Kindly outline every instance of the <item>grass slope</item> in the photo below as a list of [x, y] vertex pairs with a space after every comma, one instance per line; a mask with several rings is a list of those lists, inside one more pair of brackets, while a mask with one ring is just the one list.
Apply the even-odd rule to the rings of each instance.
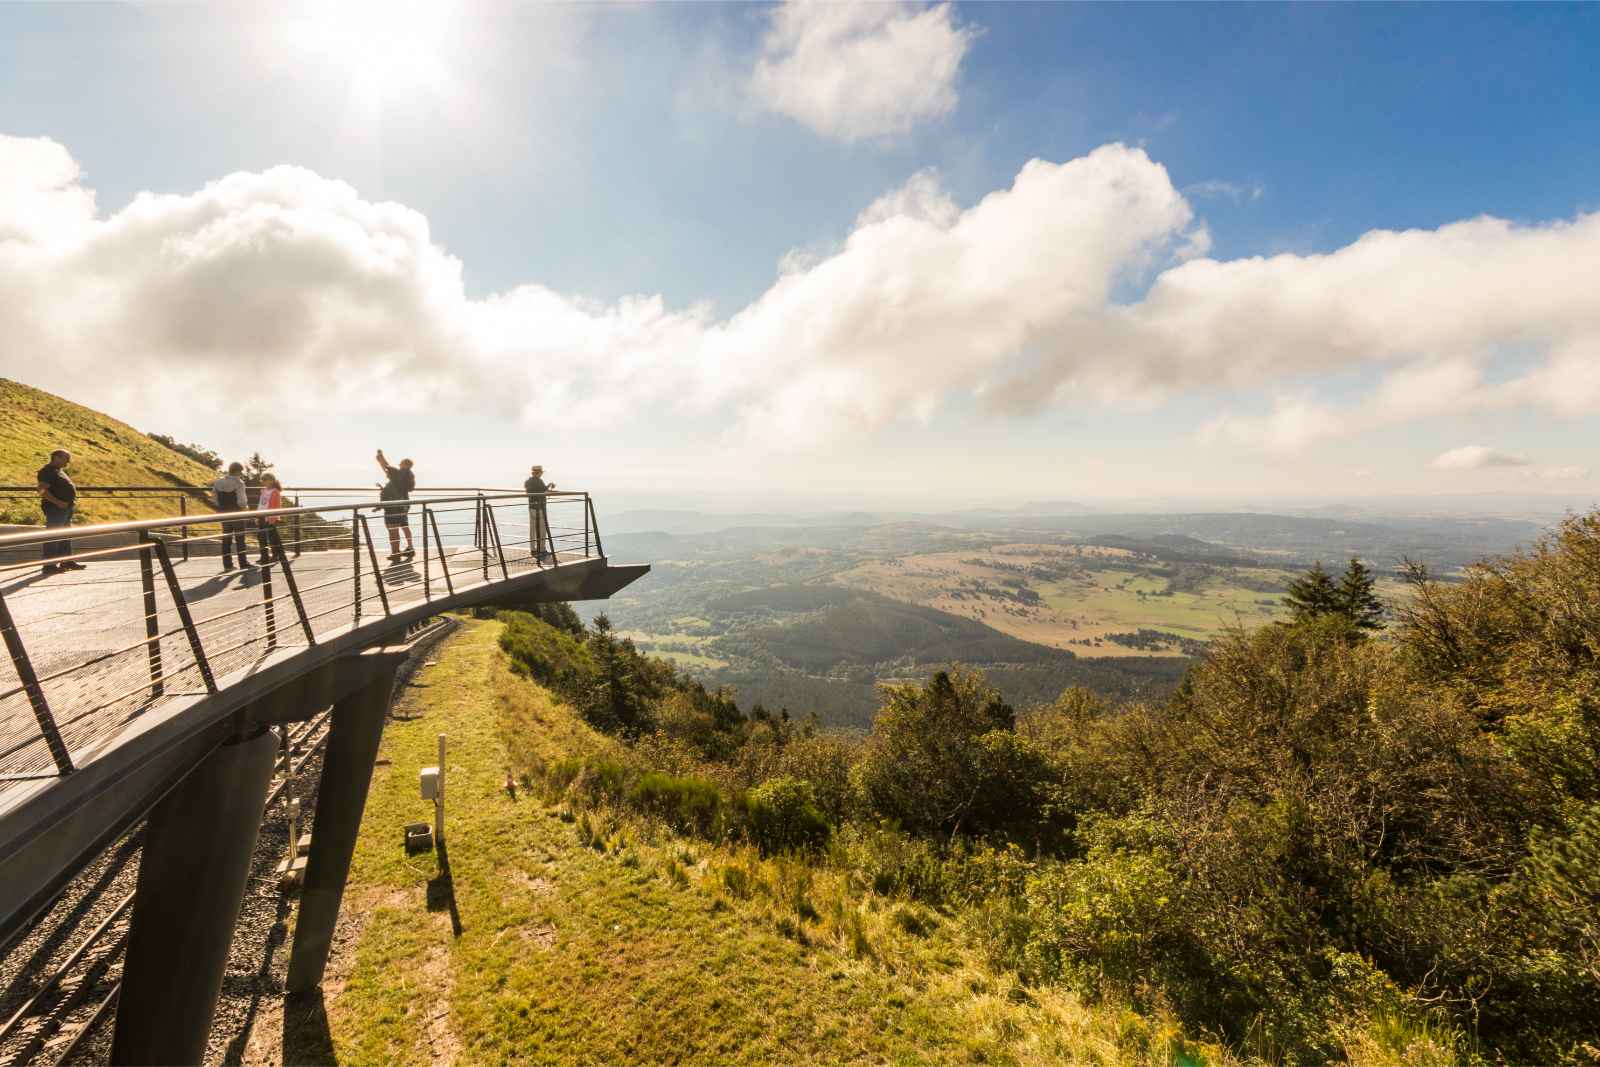
[[[31, 487], [21, 498], [0, 498], [0, 513], [24, 523], [40, 523], [36, 493], [31, 491], [37, 472], [54, 448], [67, 448], [75, 458], [69, 473], [79, 485], [208, 485], [216, 475], [207, 468], [162, 445], [135, 428], [89, 408], [8, 379], [0, 378], [0, 484]], [[76, 521], [83, 523], [158, 517], [177, 513], [177, 501], [171, 497], [108, 500], [87, 495], [80, 500]]]
[[[964, 948], [954, 924], [927, 915], [909, 924], [893, 902], [846, 901], [796, 865], [689, 844], [648, 823], [582, 815], [501, 789], [507, 769], [611, 747], [541, 688], [512, 676], [496, 644], [500, 624], [474, 621], [442, 647], [408, 700], [423, 717], [389, 724], [367, 809], [344, 911], [360, 927], [331, 969], [325, 1018], [338, 1062], [599, 1064], [1170, 1063], [1178, 1047], [1173, 1027], [1110, 1008], [1089, 1009], [1068, 994], [1022, 988], [985, 970]], [[417, 769], [434, 761], [436, 734], [448, 734], [448, 873], [433, 854], [407, 858], [399, 845], [402, 824], [429, 817], [417, 794]], [[804, 883], [825, 914], [809, 921], [781, 902], [783, 881]], [[778, 887], [759, 892], [726, 893], [730, 866], [746, 871], [739, 884]]]

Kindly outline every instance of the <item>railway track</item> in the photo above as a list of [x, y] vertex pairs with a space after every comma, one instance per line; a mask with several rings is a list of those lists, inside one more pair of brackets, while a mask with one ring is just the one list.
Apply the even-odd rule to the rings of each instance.
[[[142, 824], [110, 846], [65, 888], [37, 923], [4, 949], [0, 977], [0, 1067], [67, 1063], [83, 1052], [111, 1013], [120, 990], [121, 965], [131, 918]], [[287, 732], [264, 809], [264, 824], [286, 818], [286, 805], [279, 805], [306, 765], [318, 755], [328, 739], [331, 712], [326, 711]]]

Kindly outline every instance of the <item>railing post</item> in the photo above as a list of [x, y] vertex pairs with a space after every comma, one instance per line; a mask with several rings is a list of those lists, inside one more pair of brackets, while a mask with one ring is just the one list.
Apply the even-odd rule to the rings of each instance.
[[152, 545], [159, 561], [182, 625], [187, 637], [199, 671], [209, 693], [215, 694], [218, 689], [203, 648], [200, 638], [176, 575], [165, 543], [158, 537], [153, 539]]
[[594, 531], [595, 553], [602, 558], [605, 554], [598, 526], [598, 522], [594, 512], [592, 502], [587, 493], [585, 494], [586, 510], [589, 515]]
[[37, 722], [56, 767], [62, 775], [70, 774], [74, 769], [70, 756], [51, 713], [43, 691], [2, 593], [0, 593], [0, 630], [19, 679], [28, 697]]
[[422, 543], [424, 596], [425, 601], [431, 599], [431, 582], [429, 552], [429, 507], [424, 503], [421, 508]]
[[[297, 513], [293, 516], [295, 545], [294, 554], [295, 558], [299, 558], [301, 554], [303, 538], [302, 525], [302, 515]], [[295, 500], [295, 506], [299, 507], [298, 496]]]
[[[181, 527], [182, 543], [182, 557], [185, 562], [189, 562], [189, 527], [185, 524]], [[187, 499], [186, 494], [179, 494], [180, 506], [180, 516], [187, 517]]]
[[391, 614], [390, 607], [382, 572], [379, 567], [367, 517], [363, 515], [357, 515], [366, 540], [369, 559], [374, 571], [374, 577], [385, 616]]
[[361, 605], [361, 562], [360, 558], [361, 538], [361, 528], [359, 511], [353, 508], [351, 513], [354, 609], [354, 624], [359, 624], [362, 612]]
[[277, 559], [281, 567], [293, 602], [296, 608], [308, 645], [316, 645], [314, 632], [287, 558], [284, 552], [282, 540], [275, 527], [269, 527], [269, 537]]
[[[267, 635], [267, 651], [277, 648], [277, 631], [275, 613], [275, 607], [271, 575], [272, 569], [272, 562], [263, 562], [261, 566], [265, 626]], [[267, 524], [265, 519], [259, 519], [260, 527], [260, 541], [263, 546], [271, 547], [266, 534]]]
[[479, 533], [483, 580], [487, 583], [489, 579], [488, 539], [484, 513], [486, 504], [482, 493], [477, 495], [476, 528]]
[[509, 576], [502, 544], [498, 532], [497, 524], [494, 518], [491, 505], [485, 502], [485, 525], [487, 533], [493, 542], [502, 572], [503, 579], [509, 580]]
[[590, 502], [589, 494], [585, 491], [584, 496], [584, 536], [585, 540], [584, 551], [585, 559], [590, 555], [590, 546], [591, 542], [590, 529], [591, 525]]
[[436, 523], [436, 515], [430, 512], [426, 515], [433, 525], [434, 539], [439, 549], [441, 557], [441, 569], [445, 580], [448, 596], [454, 597], [453, 585], [448, 562], [444, 549], [444, 543]]
[[139, 556], [149, 663], [152, 684], [151, 699], [162, 696], [164, 690], [160, 629], [154, 577], [154, 566], [151, 559], [150, 536], [147, 531], [140, 531], [139, 540], [141, 545]]

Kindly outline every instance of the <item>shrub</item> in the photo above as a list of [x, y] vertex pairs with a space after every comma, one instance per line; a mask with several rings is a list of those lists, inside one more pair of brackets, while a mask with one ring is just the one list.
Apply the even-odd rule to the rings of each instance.
[[632, 804], [647, 813], [658, 817], [680, 831], [708, 835], [716, 828], [721, 810], [721, 797], [714, 783], [691, 777], [676, 777], [650, 770], [641, 775], [631, 788], [629, 799]]
[[830, 832], [829, 823], [816, 806], [815, 795], [810, 783], [790, 777], [779, 777], [762, 784], [744, 796], [745, 827], [750, 840], [765, 854], [812, 847], [824, 843]]

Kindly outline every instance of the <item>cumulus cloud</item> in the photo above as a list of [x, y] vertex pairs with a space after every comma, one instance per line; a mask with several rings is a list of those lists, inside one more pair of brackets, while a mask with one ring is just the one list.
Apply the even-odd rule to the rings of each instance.
[[827, 3], [814, 0], [789, 0], [771, 12], [771, 23], [750, 82], [752, 96], [767, 109], [788, 116], [823, 135], [849, 141], [903, 133], [919, 122], [949, 114], [957, 104], [956, 80], [961, 62], [976, 36], [975, 29], [957, 24], [950, 4], [928, 7], [907, 3]]
[[1524, 457], [1501, 452], [1482, 445], [1468, 445], [1449, 450], [1436, 457], [1430, 465], [1436, 469], [1456, 471], [1528, 466], [1531, 462]]
[[[788, 257], [765, 293], [726, 319], [647, 294], [600, 305], [532, 283], [476, 299], [464, 293], [461, 265], [434, 240], [424, 216], [400, 204], [367, 202], [350, 186], [293, 166], [227, 176], [187, 194], [145, 195], [103, 217], [69, 154], [54, 142], [0, 137], [0, 373], [48, 365], [50, 381], [87, 399], [153, 403], [181, 376], [187, 395], [227, 396], [244, 410], [326, 412], [341, 407], [402, 411], [436, 403], [553, 425], [605, 426], [653, 409], [714, 413], [711, 421], [794, 447], [937, 412], [954, 397], [970, 397], [999, 418], [1058, 404], [1153, 405], [1187, 389], [1245, 398], [1202, 428], [1209, 439], [1284, 450], [1424, 418], [1517, 409], [1574, 417], [1600, 412], [1600, 306], [1590, 290], [1600, 267], [1600, 213], [1535, 226], [1482, 217], [1427, 231], [1377, 231], [1326, 255], [1218, 260], [1205, 257], [1206, 232], [1162, 166], [1137, 149], [1111, 144], [1068, 162], [1029, 161], [1009, 185], [963, 207], [926, 171], [868, 205], [837, 248]], [[1318, 376], [1364, 370], [1379, 383], [1364, 396], [1337, 406], [1317, 397]], [[1494, 363], [1500, 348], [1518, 353], [1513, 372]], [[1264, 415], [1253, 398], [1277, 396]]]

